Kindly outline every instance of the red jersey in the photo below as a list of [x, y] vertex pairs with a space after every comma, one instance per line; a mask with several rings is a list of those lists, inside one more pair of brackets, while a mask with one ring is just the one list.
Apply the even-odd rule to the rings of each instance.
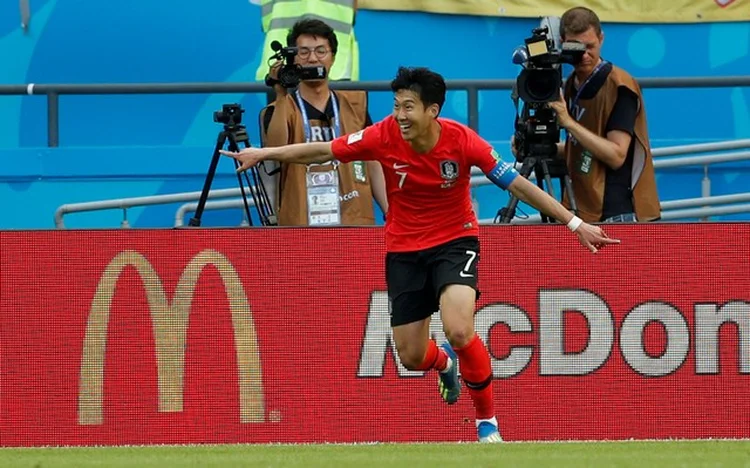
[[452, 120], [440, 118], [441, 131], [438, 142], [429, 153], [417, 153], [402, 137], [398, 122], [391, 116], [359, 132], [340, 137], [332, 141], [332, 151], [335, 158], [343, 163], [359, 160], [376, 160], [380, 162], [384, 171], [389, 209], [386, 220], [386, 247], [388, 252], [404, 252], [422, 250], [465, 236], [478, 235], [478, 221], [472, 207], [470, 191], [470, 171], [472, 166], [477, 166], [487, 175], [498, 163], [499, 158], [491, 146], [468, 127]]

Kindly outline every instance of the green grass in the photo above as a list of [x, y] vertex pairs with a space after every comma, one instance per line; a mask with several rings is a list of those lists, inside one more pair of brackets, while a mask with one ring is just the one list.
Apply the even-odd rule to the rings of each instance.
[[0, 467], [54, 468], [81, 467], [159, 467], [349, 467], [364, 468], [429, 467], [433, 468], [452, 467], [464, 468], [509, 466], [516, 467], [604, 467], [611, 466], [644, 468], [654, 466], [659, 468], [704, 466], [717, 467], [750, 467], [750, 441], [723, 441], [677, 442], [658, 442], [580, 443], [509, 443], [497, 445], [462, 444], [388, 444], [366, 445], [250, 445], [69, 448], [0, 449]]

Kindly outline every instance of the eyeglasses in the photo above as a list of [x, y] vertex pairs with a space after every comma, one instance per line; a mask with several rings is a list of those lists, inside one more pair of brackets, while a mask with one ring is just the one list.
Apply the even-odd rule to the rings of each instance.
[[313, 49], [306, 47], [302, 47], [298, 48], [298, 53], [299, 57], [303, 59], [307, 59], [314, 50], [315, 55], [320, 59], [324, 58], [328, 54], [329, 50], [326, 46], [321, 45], [316, 47]]

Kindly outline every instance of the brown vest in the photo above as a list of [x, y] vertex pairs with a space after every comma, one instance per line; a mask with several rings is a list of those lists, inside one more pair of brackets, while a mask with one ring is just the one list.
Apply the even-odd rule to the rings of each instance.
[[[337, 165], [342, 225], [375, 225], [372, 190], [364, 161]], [[289, 163], [282, 164], [277, 191], [278, 226], [308, 226], [308, 214], [306, 177], [307, 171], [322, 171], [331, 169], [330, 163], [310, 166]], [[267, 133], [263, 135], [264, 146], [281, 146], [289, 144], [306, 142], [302, 116], [292, 92], [283, 99], [270, 104], [274, 109]], [[340, 109], [341, 133], [346, 134], [355, 132], [365, 127], [367, 111], [367, 94], [363, 91], [335, 91]], [[330, 129], [324, 128], [322, 121], [310, 120], [313, 141], [323, 141], [330, 140], [331, 134]], [[261, 112], [261, 123], [265, 112], [264, 108]]]
[[[660, 202], [658, 197], [644, 105], [641, 90], [637, 82], [625, 71], [614, 65], [605, 82], [592, 99], [579, 99], [578, 107], [585, 110], [578, 121], [581, 125], [599, 136], [605, 137], [607, 122], [615, 104], [620, 86], [625, 86], [638, 96], [639, 108], [634, 127], [635, 144], [633, 158], [631, 187], [635, 212], [639, 222], [653, 221], [660, 218]], [[569, 137], [565, 147], [565, 155], [579, 214], [585, 222], [601, 222], [607, 169], [606, 164], [592, 157], [588, 173], [581, 171], [582, 154], [585, 149], [581, 144], [573, 145]], [[566, 102], [570, 102], [574, 97], [573, 77], [572, 74], [565, 84], [565, 94]], [[569, 208], [569, 202], [565, 196], [564, 205]]]

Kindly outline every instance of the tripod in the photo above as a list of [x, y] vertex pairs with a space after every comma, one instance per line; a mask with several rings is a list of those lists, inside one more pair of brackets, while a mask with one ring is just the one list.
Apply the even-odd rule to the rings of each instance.
[[[214, 121], [224, 123], [223, 129], [219, 132], [216, 144], [203, 187], [194, 215], [189, 222], [189, 226], [200, 226], [202, 216], [219, 160], [222, 156], [219, 152], [228, 141], [228, 150], [234, 152], [240, 151], [238, 144], [242, 143], [245, 148], [250, 147], [249, 139], [245, 126], [240, 124], [241, 114], [245, 111], [237, 104], [223, 105], [223, 110], [214, 113]], [[268, 194], [261, 178], [258, 165], [243, 173], [237, 173], [237, 178], [242, 196], [245, 213], [249, 226], [253, 225], [250, 209], [243, 181], [243, 176], [249, 188], [261, 225], [266, 226], [276, 225], [276, 218], [273, 212]], [[235, 169], [240, 168], [240, 163], [233, 158]]]
[[[567, 196], [573, 213], [577, 215], [577, 206], [572, 187], [572, 183], [564, 161], [547, 156], [528, 155], [522, 159], [522, 166], [519, 171], [520, 175], [528, 179], [533, 170], [536, 177], [537, 185], [544, 191], [546, 182], [546, 192], [555, 199], [555, 195], [552, 180], [554, 178], [560, 180], [560, 188]], [[516, 209], [519, 199], [512, 194], [505, 208], [499, 210], [495, 219], [495, 223], [510, 223], [515, 216]], [[541, 212], [542, 222], [549, 223], [553, 220]]]

